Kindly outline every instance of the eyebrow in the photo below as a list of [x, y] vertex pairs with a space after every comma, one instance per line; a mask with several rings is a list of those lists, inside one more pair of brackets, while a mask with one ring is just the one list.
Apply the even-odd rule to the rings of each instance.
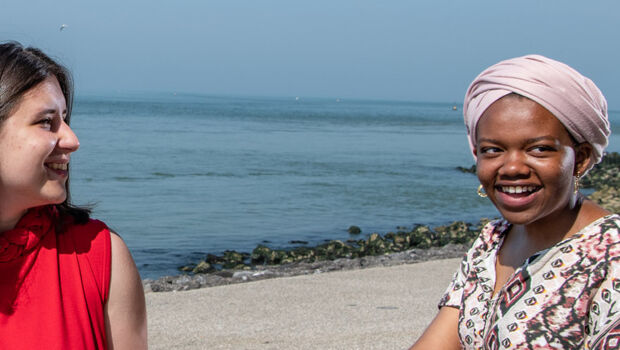
[[68, 110], [59, 111], [53, 108], [48, 108], [42, 110], [35, 115], [40, 116], [44, 116], [50, 114], [58, 114], [61, 116], [66, 115], [67, 111]]
[[[534, 143], [545, 140], [554, 141], [558, 140], [556, 138], [549, 135], [544, 135], [546, 136], [543, 136], [532, 138], [526, 140], [525, 144], [529, 144]], [[498, 144], [503, 143], [499, 140], [487, 138], [481, 138], [477, 143], [486, 142]]]

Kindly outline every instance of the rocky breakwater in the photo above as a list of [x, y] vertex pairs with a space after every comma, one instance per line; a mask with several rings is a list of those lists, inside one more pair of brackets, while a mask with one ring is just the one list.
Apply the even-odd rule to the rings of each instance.
[[603, 159], [599, 164], [595, 165], [591, 171], [580, 181], [583, 188], [590, 188], [595, 190], [589, 196], [589, 198], [608, 210], [615, 213], [620, 213], [620, 154], [615, 152], [605, 154]]
[[[302, 246], [289, 249], [273, 249], [261, 244], [250, 253], [227, 251], [220, 255], [209, 254], [203, 261], [181, 267], [182, 275], [162, 277], [156, 280], [144, 280], [144, 286], [146, 291], [177, 291], [273, 278], [318, 273], [337, 270], [356, 269], [375, 266], [388, 266], [437, 259], [461, 257], [478, 234], [480, 229], [489, 220], [485, 219], [476, 225], [458, 221], [449, 225], [432, 228], [421, 225], [408, 229], [401, 227], [395, 232], [390, 232], [384, 235], [373, 233], [364, 239], [351, 239], [346, 241], [332, 240], [314, 247]], [[352, 227], [348, 231], [353, 235], [361, 235], [361, 229]]]

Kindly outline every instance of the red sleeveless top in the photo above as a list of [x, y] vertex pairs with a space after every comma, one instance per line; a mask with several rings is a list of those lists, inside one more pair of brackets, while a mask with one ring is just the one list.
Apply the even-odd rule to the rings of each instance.
[[64, 232], [57, 234], [54, 226], [59, 217], [54, 207], [47, 206], [30, 209], [13, 229], [0, 234], [0, 349], [107, 349], [107, 344], [104, 317], [104, 307], [108, 297], [111, 262], [111, 252], [110, 231], [103, 222], [92, 220], [83, 225], [69, 224]]

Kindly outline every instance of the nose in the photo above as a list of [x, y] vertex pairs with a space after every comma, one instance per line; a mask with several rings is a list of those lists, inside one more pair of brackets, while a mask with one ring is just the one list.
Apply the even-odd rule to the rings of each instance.
[[80, 145], [79, 141], [76, 135], [67, 123], [63, 120], [60, 126], [58, 133], [59, 135], [58, 146], [63, 149], [69, 152], [73, 152], [77, 150]]
[[521, 178], [529, 176], [531, 170], [527, 163], [525, 155], [520, 152], [508, 152], [505, 157], [504, 161], [501, 167], [498, 172], [500, 176], [512, 178]]

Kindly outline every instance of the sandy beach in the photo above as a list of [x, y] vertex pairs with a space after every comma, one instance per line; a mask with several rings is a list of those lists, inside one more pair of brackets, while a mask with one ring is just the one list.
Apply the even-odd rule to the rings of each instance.
[[149, 348], [154, 349], [406, 349], [418, 337], [436, 313], [436, 305], [458, 265], [460, 259], [445, 259], [388, 267], [378, 267], [359, 270], [341, 271], [267, 280], [179, 292], [146, 293], [149, 328]]

